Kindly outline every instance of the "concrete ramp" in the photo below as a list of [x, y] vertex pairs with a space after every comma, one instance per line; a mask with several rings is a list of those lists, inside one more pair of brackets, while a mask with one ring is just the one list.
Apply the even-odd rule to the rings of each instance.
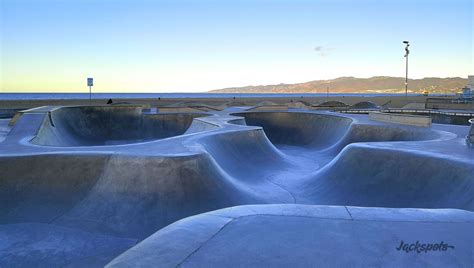
[[411, 208], [454, 208], [474, 211], [474, 162], [447, 160], [440, 157], [429, 156], [418, 153], [390, 149], [378, 148], [374, 146], [353, 144], [347, 147], [329, 164], [314, 175], [307, 178], [297, 186], [293, 192], [297, 198], [297, 203], [374, 207]]
[[175, 221], [184, 217], [220, 208], [242, 204], [263, 203], [271, 198], [257, 194], [258, 190], [250, 191], [245, 186], [229, 178], [218, 170], [212, 161], [205, 155], [191, 155], [173, 158], [130, 156], [115, 156], [111, 157], [100, 178], [88, 194], [69, 211], [54, 221], [55, 224], [88, 230], [123, 237], [145, 238], [155, 231]]
[[125, 144], [141, 142], [166, 138], [183, 134], [191, 125], [194, 118], [205, 116], [203, 113], [174, 113], [152, 114], [142, 114], [142, 107], [126, 106], [104, 106], [102, 107], [68, 107], [54, 110], [49, 112], [36, 136], [32, 141], [35, 144], [49, 146], [87, 146], [110, 145]]
[[232, 115], [244, 117], [247, 125], [262, 127], [266, 135], [271, 142], [278, 147], [294, 146], [303, 149], [320, 150], [329, 149], [338, 152], [348, 144], [356, 142], [379, 141], [409, 141], [430, 140], [442, 138], [443, 134], [439, 132], [428, 129], [382, 124], [355, 124], [354, 120], [344, 117], [334, 115], [299, 112], [246, 112], [244, 113], [235, 113]]
[[0, 187], [0, 223], [31, 222], [51, 223], [91, 232], [95, 232], [122, 237], [142, 239], [159, 229], [183, 217], [225, 207], [243, 204], [292, 201], [290, 197], [285, 198], [285, 194], [275, 195], [279, 189], [269, 190], [268, 187], [276, 187], [267, 181], [251, 187], [246, 183], [229, 177], [204, 153], [172, 158], [119, 155], [115, 156], [105, 155], [45, 155], [33, 157], [0, 158], [0, 176], [2, 180]]
[[94, 186], [98, 180], [109, 157], [102, 155], [54, 155], [47, 154], [43, 155], [0, 157], [0, 224], [24, 222], [50, 223], [67, 212], [83, 199]]
[[264, 128], [265, 133], [272, 143], [277, 144], [289, 145], [316, 148], [320, 149], [330, 147], [339, 141], [346, 133], [349, 130], [352, 120], [347, 118], [335, 116], [309, 113], [268, 112], [248, 112], [246, 113], [236, 113], [232, 115], [244, 117], [247, 125], [254, 126], [260, 126]]

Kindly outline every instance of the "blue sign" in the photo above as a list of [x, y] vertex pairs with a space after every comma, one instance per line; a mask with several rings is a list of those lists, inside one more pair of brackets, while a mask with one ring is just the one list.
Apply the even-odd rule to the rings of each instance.
[[87, 78], [87, 86], [93, 86], [93, 78]]

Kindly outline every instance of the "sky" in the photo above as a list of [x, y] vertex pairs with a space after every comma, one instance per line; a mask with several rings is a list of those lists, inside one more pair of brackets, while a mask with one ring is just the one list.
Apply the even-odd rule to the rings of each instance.
[[86, 77], [94, 77], [94, 92], [198, 92], [229, 87], [303, 82], [347, 76], [363, 77], [384, 76], [405, 77], [404, 40], [410, 40], [409, 78], [437, 77], [464, 77], [474, 73], [473, 55], [473, 0], [395, 0], [391, 1], [371, 0], [352, 1], [344, 0], [272, 0], [216, 0], [212, 1], [186, 0], [0, 0], [0, 92], [88, 92]]

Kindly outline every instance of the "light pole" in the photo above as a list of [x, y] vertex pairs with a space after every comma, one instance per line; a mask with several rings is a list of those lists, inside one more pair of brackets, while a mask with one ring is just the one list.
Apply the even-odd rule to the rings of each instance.
[[410, 47], [409, 41], [403, 41], [404, 44], [406, 44], [405, 50], [405, 54], [404, 56], [406, 59], [406, 71], [405, 88], [405, 94], [407, 98], [408, 84], [408, 63], [409, 49], [409, 45]]

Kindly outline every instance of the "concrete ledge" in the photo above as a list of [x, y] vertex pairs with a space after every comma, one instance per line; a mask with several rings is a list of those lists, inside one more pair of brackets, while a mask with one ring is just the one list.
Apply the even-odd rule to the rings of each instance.
[[432, 122], [432, 118], [428, 116], [407, 115], [403, 114], [384, 113], [378, 112], [373, 112], [369, 113], [369, 119], [371, 120], [384, 122], [401, 124], [408, 125], [424, 127], [430, 127]]

